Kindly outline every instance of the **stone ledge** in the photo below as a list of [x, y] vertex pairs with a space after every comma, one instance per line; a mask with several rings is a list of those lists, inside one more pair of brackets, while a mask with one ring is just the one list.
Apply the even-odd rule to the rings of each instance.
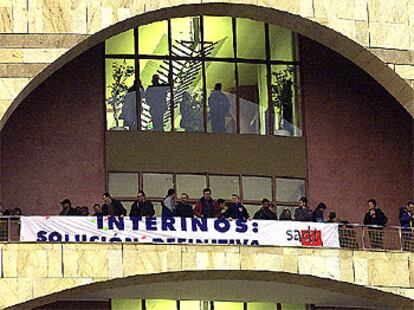
[[18, 63], [8, 64], [1, 64], [0, 62], [0, 78], [32, 78], [35, 76], [45, 68], [46, 68], [48, 64], [44, 63], [30, 63], [22, 64]]
[[5, 48], [71, 48], [90, 36], [85, 34], [22, 34], [17, 34], [11, 33], [9, 34], [0, 34], [0, 47]]

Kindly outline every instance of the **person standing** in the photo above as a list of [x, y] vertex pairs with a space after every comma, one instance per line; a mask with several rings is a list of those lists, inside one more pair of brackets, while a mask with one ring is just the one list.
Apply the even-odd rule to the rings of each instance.
[[167, 195], [163, 201], [162, 204], [162, 217], [174, 217], [175, 213], [175, 205], [176, 193], [175, 189], [172, 189], [172, 188], [168, 190]]
[[265, 209], [269, 206], [269, 200], [267, 198], [263, 198], [261, 202], [262, 203], [261, 208], [257, 211], [255, 213], [253, 217], [253, 219], [262, 219], [262, 214]]
[[325, 204], [322, 202], [318, 204], [318, 205], [315, 209], [312, 214], [312, 220], [315, 222], [319, 222], [323, 223], [324, 221], [324, 212], [327, 208], [326, 204]]
[[294, 220], [297, 221], [312, 221], [312, 211], [308, 206], [308, 201], [306, 197], [301, 197], [299, 200], [299, 207], [295, 209], [294, 216]]
[[73, 208], [70, 200], [66, 198], [62, 201], [60, 203], [62, 207], [62, 209], [59, 215], [64, 216], [73, 216], [78, 215], [78, 214], [75, 208]]
[[220, 216], [220, 209], [215, 201], [212, 199], [211, 195], [211, 191], [208, 187], [203, 190], [203, 195], [197, 202], [194, 209], [194, 214], [196, 217], [213, 218]]
[[372, 227], [368, 227], [368, 233], [372, 248], [383, 249], [383, 234], [384, 236], [383, 226], [385, 226], [388, 220], [388, 219], [381, 209], [377, 207], [377, 203], [375, 199], [369, 199], [367, 203], [368, 203], [368, 209], [365, 215], [363, 220], [363, 224], [369, 226], [374, 226]]
[[167, 101], [167, 97], [169, 90], [169, 85], [160, 83], [160, 78], [158, 74], [154, 74], [152, 77], [152, 85], [149, 86], [146, 91], [146, 102], [150, 107], [150, 112], [153, 125], [153, 129], [157, 131], [164, 131], [164, 123], [163, 125], [164, 114], [168, 109], [169, 105]]
[[129, 216], [154, 217], [155, 213], [155, 212], [153, 204], [151, 201], [146, 200], [146, 195], [144, 191], [139, 191], [137, 195], [137, 200], [132, 204]]
[[120, 201], [111, 198], [110, 194], [106, 192], [106, 193], [103, 194], [103, 196], [102, 215], [107, 216], [107, 215], [114, 216], [126, 216], [127, 213], [126, 210]]
[[251, 217], [250, 216], [245, 206], [241, 203], [240, 198], [238, 194], [233, 194], [232, 197], [232, 202], [229, 206], [228, 210], [224, 213], [224, 217], [230, 219], [236, 219], [247, 220]]
[[401, 228], [401, 237], [402, 247], [404, 251], [413, 251], [414, 247], [413, 239], [414, 231], [414, 201], [408, 201], [406, 205], [400, 208], [399, 213], [399, 217]]
[[225, 117], [229, 114], [230, 104], [229, 98], [222, 92], [222, 83], [216, 83], [213, 91], [208, 99], [208, 104], [210, 108], [210, 113], [212, 128], [212, 133], [226, 133], [225, 122]]
[[189, 198], [188, 194], [184, 193], [182, 193], [180, 203], [176, 205], [175, 210], [175, 215], [178, 217], [193, 218], [194, 216], [194, 212], [193, 208], [188, 202]]

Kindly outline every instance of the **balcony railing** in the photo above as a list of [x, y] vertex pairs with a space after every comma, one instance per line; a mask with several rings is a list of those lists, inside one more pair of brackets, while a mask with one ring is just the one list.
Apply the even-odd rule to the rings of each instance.
[[[390, 250], [414, 252], [414, 228], [406, 228], [394, 226], [379, 227], [377, 226], [367, 226], [356, 224], [339, 225], [339, 240], [341, 248], [361, 250]], [[20, 220], [18, 216], [2, 216], [0, 219], [0, 242], [15, 242], [20, 240]]]

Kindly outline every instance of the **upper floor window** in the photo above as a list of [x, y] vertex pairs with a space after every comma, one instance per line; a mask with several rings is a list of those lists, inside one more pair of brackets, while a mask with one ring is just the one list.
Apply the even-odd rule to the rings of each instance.
[[295, 51], [295, 35], [289, 30], [254, 20], [222, 16], [193, 16], [160, 21], [138, 27], [112, 37], [105, 42], [106, 62], [106, 101], [107, 129], [205, 132], [220, 133], [239, 133], [269, 135], [302, 136], [302, 125], [298, 61]]

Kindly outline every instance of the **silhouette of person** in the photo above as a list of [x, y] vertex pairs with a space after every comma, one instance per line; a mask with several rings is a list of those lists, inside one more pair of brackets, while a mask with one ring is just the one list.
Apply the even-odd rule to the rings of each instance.
[[149, 86], [146, 91], [146, 101], [150, 108], [150, 112], [152, 120], [153, 125], [153, 129], [159, 131], [164, 131], [163, 120], [164, 113], [168, 110], [167, 95], [169, 91], [169, 85], [160, 83], [159, 75], [155, 73], [152, 77], [152, 85]]
[[210, 113], [212, 128], [212, 132], [217, 133], [226, 133], [225, 122], [225, 116], [228, 115], [229, 110], [230, 106], [230, 102], [227, 96], [221, 91], [222, 87], [222, 83], [216, 83], [214, 89], [209, 98], [208, 102], [210, 109]]
[[[129, 88], [127, 93], [124, 98], [124, 103], [122, 108], [122, 112], [119, 118], [124, 120], [124, 126], [128, 126], [129, 130], [136, 130], [137, 128], [137, 121], [136, 98], [136, 92], [135, 87], [134, 88], [135, 83], [134, 81], [134, 85], [130, 88]], [[139, 81], [139, 84], [141, 96], [141, 101], [145, 96], [145, 92], [143, 87], [142, 86], [141, 81]]]
[[192, 131], [192, 127], [191, 124], [192, 120], [191, 119], [192, 99], [190, 95], [187, 91], [185, 91], [182, 96], [182, 98], [180, 106], [181, 117], [180, 126], [182, 128], [186, 131]]

